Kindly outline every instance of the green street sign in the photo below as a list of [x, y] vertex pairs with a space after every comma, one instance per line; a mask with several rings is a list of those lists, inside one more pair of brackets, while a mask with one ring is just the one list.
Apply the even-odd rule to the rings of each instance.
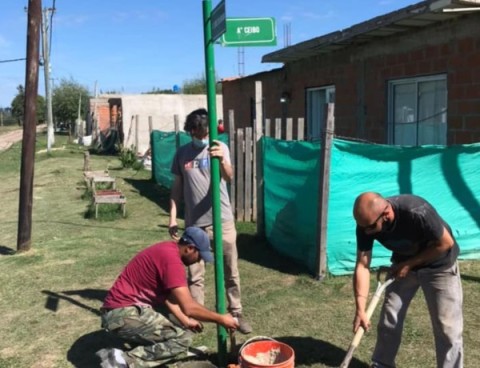
[[220, 43], [224, 46], [238, 47], [241, 46], [276, 46], [276, 31], [274, 18], [226, 18], [226, 31], [220, 39]]

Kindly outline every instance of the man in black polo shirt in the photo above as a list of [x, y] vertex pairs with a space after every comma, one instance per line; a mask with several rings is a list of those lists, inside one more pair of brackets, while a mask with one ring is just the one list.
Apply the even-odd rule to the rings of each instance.
[[395, 367], [395, 357], [399, 349], [404, 321], [408, 307], [420, 286], [423, 290], [431, 319], [435, 340], [437, 367], [448, 368], [463, 368], [463, 342], [462, 289], [457, 260], [459, 248], [449, 226], [428, 202], [416, 195], [401, 195], [384, 198], [379, 193], [367, 192], [356, 197], [353, 213], [356, 222], [357, 258], [354, 276], [354, 287], [356, 306], [356, 313], [353, 325], [354, 333], [360, 327], [369, 330], [370, 322], [366, 316], [366, 307], [370, 281], [370, 273], [369, 268], [372, 257], [372, 250], [374, 239], [393, 252], [391, 272], [396, 281], [387, 288], [386, 294], [377, 329], [377, 343], [372, 357], [373, 367]]

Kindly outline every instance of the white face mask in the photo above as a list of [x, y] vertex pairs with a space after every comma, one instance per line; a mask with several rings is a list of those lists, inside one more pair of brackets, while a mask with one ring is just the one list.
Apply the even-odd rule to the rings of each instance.
[[194, 146], [198, 148], [204, 148], [209, 145], [209, 140], [208, 138], [200, 139], [193, 137], [192, 136], [192, 141]]

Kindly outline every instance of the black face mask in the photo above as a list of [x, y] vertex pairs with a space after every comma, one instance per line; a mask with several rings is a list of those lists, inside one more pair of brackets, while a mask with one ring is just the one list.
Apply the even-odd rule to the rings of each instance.
[[381, 234], [385, 234], [390, 232], [393, 230], [394, 226], [394, 222], [393, 222], [388, 219], [384, 219], [382, 223], [381, 229], [380, 232]]

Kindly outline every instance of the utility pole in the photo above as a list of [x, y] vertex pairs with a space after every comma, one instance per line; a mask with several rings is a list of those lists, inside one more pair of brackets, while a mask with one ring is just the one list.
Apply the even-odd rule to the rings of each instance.
[[76, 127], [75, 138], [83, 137], [82, 127], [81, 112], [81, 105], [82, 97], [80, 93], [79, 96], [78, 109], [77, 122]]
[[47, 110], [47, 152], [50, 153], [52, 145], [55, 143], [54, 130], [53, 120], [52, 103], [52, 98], [50, 82], [50, 46], [48, 43], [48, 37], [47, 35], [50, 28], [49, 21], [49, 16], [50, 12], [54, 12], [56, 10], [53, 8], [43, 8], [42, 33], [42, 39], [43, 61], [44, 72], [45, 86], [45, 90]]
[[26, 76], [25, 83], [25, 99], [24, 112], [25, 110], [23, 133], [20, 184], [19, 217], [17, 239], [17, 251], [20, 252], [28, 251], [31, 247], [32, 214], [33, 200], [33, 184], [36, 129], [36, 105], [38, 86], [39, 53], [40, 43], [40, 29], [42, 13], [41, 12], [41, 0], [29, 0], [28, 7], [27, 46]]

